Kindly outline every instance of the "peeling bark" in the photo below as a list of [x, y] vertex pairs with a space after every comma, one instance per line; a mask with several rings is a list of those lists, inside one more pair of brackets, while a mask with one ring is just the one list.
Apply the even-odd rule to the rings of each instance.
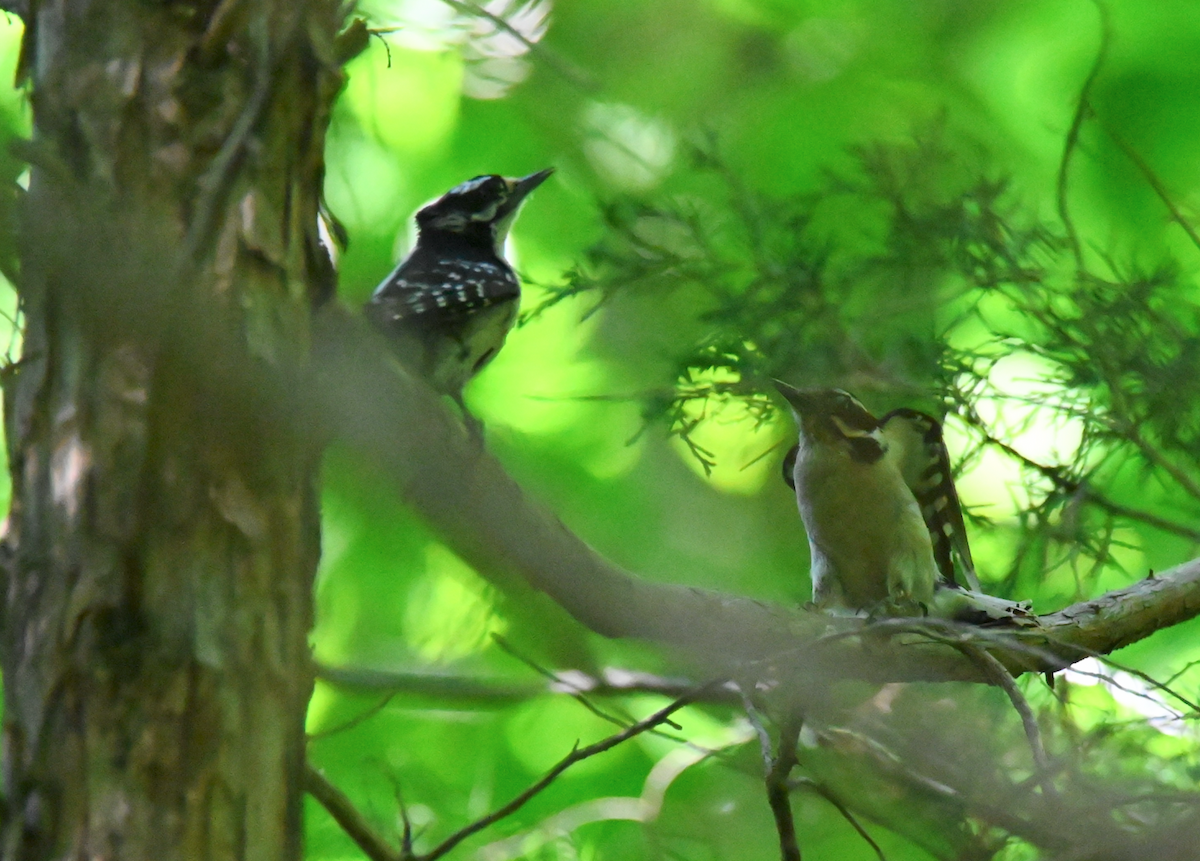
[[[4, 677], [4, 797], [0, 858], [299, 859], [305, 711], [313, 680], [307, 638], [311, 622], [311, 583], [318, 557], [317, 446], [248, 398], [230, 403], [216, 384], [190, 372], [198, 346], [212, 362], [275, 368], [307, 365], [311, 309], [329, 290], [331, 269], [315, 237], [327, 111], [340, 80], [333, 41], [339, 18], [332, 0], [255, 0], [148, 4], [134, 0], [49, 0], [34, 5], [27, 29], [36, 134], [27, 151], [33, 167], [22, 224], [20, 295], [27, 322], [22, 362], [5, 391], [6, 430], [13, 478], [1, 655]], [[194, 312], [202, 307], [223, 338], [197, 345]]]

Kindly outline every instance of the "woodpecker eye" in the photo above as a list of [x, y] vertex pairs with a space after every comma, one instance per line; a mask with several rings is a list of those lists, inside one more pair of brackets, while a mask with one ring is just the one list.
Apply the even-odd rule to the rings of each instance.
[[494, 214], [496, 206], [508, 196], [509, 189], [503, 178], [497, 175], [485, 175], [466, 181], [448, 192], [442, 200], [463, 212], [470, 213], [474, 216], [489, 210]]
[[868, 433], [876, 429], [878, 422], [856, 398], [841, 390], [833, 390], [833, 401], [831, 405], [830, 416], [840, 426], [844, 429], [852, 429], [857, 432]]
[[477, 196], [484, 200], [501, 196], [503, 192], [507, 191], [507, 187], [502, 177], [495, 175], [481, 175], [461, 183], [447, 192], [443, 198], [456, 197], [465, 201], [473, 196]]
[[483, 175], [461, 183], [421, 210], [417, 217], [418, 225], [431, 225], [443, 230], [462, 232], [471, 223], [487, 223], [496, 218], [500, 206], [510, 197], [510, 189], [503, 177], [496, 175]]

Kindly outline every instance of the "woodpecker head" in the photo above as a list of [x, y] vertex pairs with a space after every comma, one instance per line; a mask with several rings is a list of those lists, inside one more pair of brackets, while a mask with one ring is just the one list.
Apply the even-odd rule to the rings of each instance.
[[[879, 421], [853, 396], [841, 389], [811, 389], [801, 390], [776, 380], [775, 386], [788, 402], [799, 426], [802, 444], [841, 448], [854, 461], [867, 464], [876, 463], [886, 451], [886, 445], [879, 431]], [[794, 462], [795, 455], [790, 452], [784, 463], [785, 475], [790, 484], [789, 461]]]
[[524, 199], [554, 171], [550, 168], [519, 178], [509, 178], [496, 175], [479, 176], [455, 186], [438, 199], [420, 210], [415, 218], [422, 237], [429, 232], [454, 234], [470, 241], [490, 245], [500, 256], [508, 230]]

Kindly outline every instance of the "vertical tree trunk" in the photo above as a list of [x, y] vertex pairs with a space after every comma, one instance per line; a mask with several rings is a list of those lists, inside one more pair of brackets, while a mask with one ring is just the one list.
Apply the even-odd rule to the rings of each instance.
[[25, 55], [33, 86], [32, 177], [23, 215], [20, 292], [27, 323], [23, 358], [4, 395], [14, 498], [7, 531], [7, 583], [0, 640], [5, 695], [2, 858], [291, 859], [300, 857], [303, 721], [312, 680], [308, 644], [312, 580], [318, 554], [317, 448], [250, 388], [227, 392], [228, 370], [253, 368], [264, 374], [304, 365], [311, 309], [329, 288], [329, 265], [315, 238], [327, 111], [339, 81], [333, 39], [339, 19], [335, 0], [203, 0], [147, 3], [142, 0], [38, 0], [28, 11]]

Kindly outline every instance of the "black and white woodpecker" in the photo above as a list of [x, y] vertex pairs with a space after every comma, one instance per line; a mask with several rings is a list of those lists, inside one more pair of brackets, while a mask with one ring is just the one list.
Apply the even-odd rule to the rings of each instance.
[[[810, 544], [813, 602], [818, 608], [874, 612], [882, 608], [902, 613], [916, 612], [977, 622], [1017, 620], [1029, 616], [1028, 605], [995, 598], [980, 592], [940, 422], [928, 415], [911, 409], [897, 409], [877, 419], [854, 397], [839, 389], [800, 390], [777, 381], [776, 386], [792, 408], [799, 428], [799, 442], [784, 459], [784, 478], [793, 487]], [[956, 557], [965, 585], [955, 576]]]
[[505, 238], [524, 200], [553, 172], [550, 168], [517, 179], [485, 174], [459, 184], [416, 213], [418, 233], [414, 249], [377, 288], [363, 310], [368, 318], [389, 340], [401, 360], [422, 375], [434, 389], [453, 398], [462, 408], [469, 427], [472, 423], [461, 398], [464, 385], [498, 353], [516, 319], [520, 296], [519, 279], [504, 257]]

